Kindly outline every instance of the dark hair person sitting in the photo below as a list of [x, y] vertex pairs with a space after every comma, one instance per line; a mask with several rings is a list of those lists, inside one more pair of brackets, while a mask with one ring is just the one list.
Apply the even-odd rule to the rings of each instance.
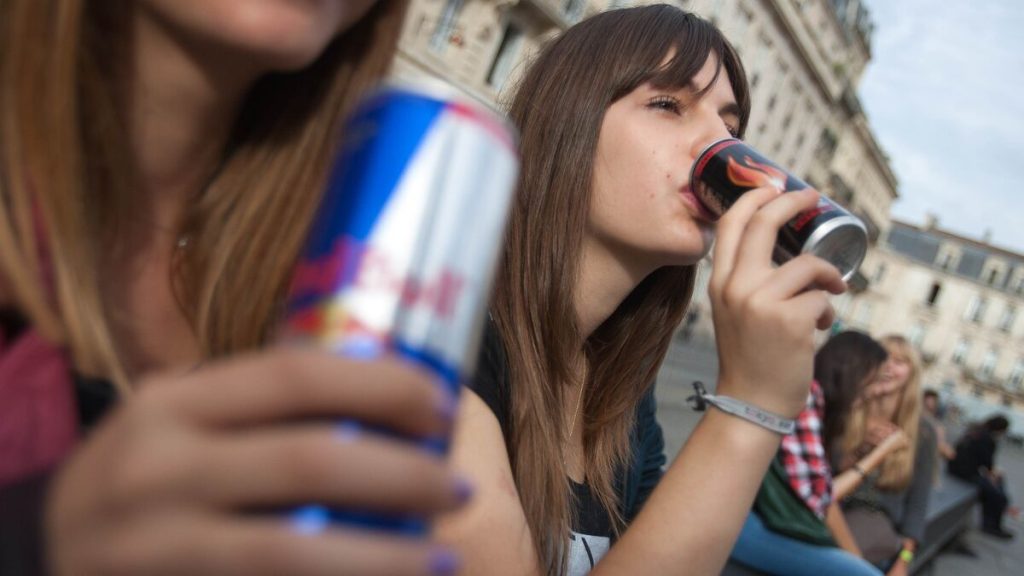
[[996, 415], [968, 430], [956, 445], [956, 457], [947, 465], [950, 474], [971, 482], [977, 487], [982, 509], [982, 532], [1004, 539], [1011, 539], [1014, 535], [1002, 527], [1002, 518], [1009, 505], [1009, 498], [1005, 487], [1003, 473], [995, 465], [994, 460], [998, 442], [1006, 433], [1009, 427], [1009, 422], [1005, 416]]

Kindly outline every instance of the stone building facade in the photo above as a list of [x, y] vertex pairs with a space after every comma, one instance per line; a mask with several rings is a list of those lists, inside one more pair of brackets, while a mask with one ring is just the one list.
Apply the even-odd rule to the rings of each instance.
[[[897, 195], [897, 182], [861, 108], [854, 91], [871, 57], [871, 19], [860, 0], [678, 0], [671, 2], [715, 22], [736, 47], [744, 61], [752, 91], [753, 109], [746, 137], [747, 141], [859, 215], [866, 223], [873, 242], [885, 234], [890, 206]], [[624, 0], [412, 0], [395, 67], [398, 77], [442, 76], [482, 102], [499, 107], [539, 45], [579, 20], [602, 10], [652, 2]], [[705, 292], [709, 266], [703, 266], [694, 307], [708, 309]], [[710, 332], [710, 314], [702, 313], [696, 331]], [[852, 282], [856, 290], [865, 290], [869, 281], [861, 274]], [[851, 296], [842, 296], [835, 304], [840, 309], [849, 308]]]
[[925, 364], [924, 385], [939, 389], [967, 407], [977, 418], [997, 409], [1010, 407], [1018, 410], [1019, 432], [1024, 432], [1024, 255], [993, 246], [984, 238], [976, 240], [942, 230], [933, 218], [921, 227], [895, 221], [884, 239], [862, 267], [872, 281], [870, 287], [855, 298], [843, 315], [846, 324], [875, 334], [898, 333], [908, 338], [921, 352]]

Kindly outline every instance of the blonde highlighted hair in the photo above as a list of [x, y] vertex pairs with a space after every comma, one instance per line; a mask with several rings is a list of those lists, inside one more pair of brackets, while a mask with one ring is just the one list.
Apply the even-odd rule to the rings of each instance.
[[[127, 68], [129, 24], [134, 3], [126, 0], [0, 0], [0, 282], [3, 294], [47, 339], [67, 345], [78, 371], [113, 378], [123, 392], [129, 388], [110, 323], [116, 311], [103, 297], [103, 266], [123, 251], [119, 235], [135, 212], [134, 178], [122, 111], [129, 95]], [[169, 279], [207, 357], [258, 347], [271, 335], [293, 265], [316, 206], [341, 121], [358, 97], [385, 73], [392, 58], [405, 11], [405, 0], [381, 0], [358, 25], [338, 37], [316, 62], [301, 71], [268, 75], [253, 86], [244, 103], [217, 176], [191, 205], [180, 232], [189, 234], [189, 247]]]
[[[906, 488], [912, 480], [920, 433], [922, 404], [921, 377], [921, 362], [915, 349], [903, 336], [889, 335], [879, 340], [888, 352], [890, 358], [902, 360], [911, 367], [907, 382], [899, 391], [899, 404], [892, 422], [900, 428], [907, 437], [908, 447], [888, 455], [879, 469], [878, 487], [887, 490], [898, 491]], [[851, 454], [866, 439], [867, 413], [870, 402], [861, 403], [856, 414], [851, 418], [844, 436], [843, 448], [845, 454]]]

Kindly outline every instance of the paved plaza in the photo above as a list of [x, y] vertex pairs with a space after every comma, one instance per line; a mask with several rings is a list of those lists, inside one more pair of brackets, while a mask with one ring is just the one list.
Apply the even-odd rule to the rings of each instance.
[[[672, 460], [699, 421], [701, 414], [693, 411], [686, 403], [686, 398], [693, 394], [691, 383], [695, 380], [703, 381], [709, 391], [713, 391], [717, 373], [717, 359], [711, 339], [705, 334], [697, 333], [690, 342], [675, 341], [659, 374], [656, 394], [658, 399], [658, 416], [664, 430], [667, 453]], [[940, 553], [933, 562], [918, 573], [927, 576], [1015, 576], [1024, 574], [1024, 522], [1007, 519], [1006, 527], [1018, 535], [1016, 539], [1007, 542], [984, 535], [974, 529], [969, 530], [959, 542]], [[998, 465], [1005, 470], [1010, 487], [1012, 502], [1024, 503], [1024, 449], [1004, 444], [999, 450]]]

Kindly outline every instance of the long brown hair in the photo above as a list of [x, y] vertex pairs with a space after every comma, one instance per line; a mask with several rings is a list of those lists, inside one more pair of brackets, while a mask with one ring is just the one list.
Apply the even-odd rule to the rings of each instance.
[[[125, 39], [133, 3], [128, 1], [42, 0], [1, 0], [0, 17], [0, 279], [18, 309], [50, 340], [67, 343], [79, 371], [113, 377], [123, 391], [128, 388], [110, 322], [116, 311], [103, 299], [102, 263], [121, 249], [119, 233], [133, 215], [133, 172], [124, 119], [119, 111], [130, 96], [123, 73], [130, 43]], [[392, 59], [407, 1], [381, 0], [359, 24], [340, 36], [311, 66], [294, 73], [273, 74], [260, 80], [247, 95], [219, 174], [193, 203], [183, 225], [191, 241], [171, 280], [206, 356], [221, 355], [258, 346], [270, 336], [289, 275], [313, 213], [337, 137], [338, 124], [361, 93], [384, 74]]]
[[[866, 386], [878, 373], [889, 355], [882, 344], [864, 333], [856, 331], [844, 331], [830, 338], [814, 356], [814, 377], [821, 387], [825, 402], [822, 439], [826, 453], [830, 456], [842, 441], [851, 421], [855, 419], [855, 401], [863, 395]], [[848, 450], [843, 450], [843, 454], [853, 454]]]
[[[546, 45], [522, 79], [510, 104], [510, 115], [521, 132], [522, 164], [521, 179], [510, 219], [507, 243], [491, 310], [508, 353], [511, 381], [512, 421], [509, 451], [514, 475], [540, 561], [550, 575], [561, 572], [571, 518], [570, 487], [561, 453], [564, 438], [563, 399], [574, 380], [581, 336], [573, 303], [589, 209], [594, 155], [606, 108], [647, 81], [659, 87], [683, 88], [711, 55], [718, 56], [732, 84], [741, 110], [741, 130], [745, 125], [750, 109], [745, 75], [737, 55], [718, 30], [708, 22], [671, 6], [660, 5], [603, 12], [573, 27]], [[627, 464], [629, 435], [637, 405], [652, 383], [692, 293], [696, 267], [664, 267], [650, 274], [585, 342], [584, 351], [589, 368], [582, 410], [584, 454], [589, 485], [610, 516], [617, 533], [626, 523], [614, 487], [616, 473]]]

